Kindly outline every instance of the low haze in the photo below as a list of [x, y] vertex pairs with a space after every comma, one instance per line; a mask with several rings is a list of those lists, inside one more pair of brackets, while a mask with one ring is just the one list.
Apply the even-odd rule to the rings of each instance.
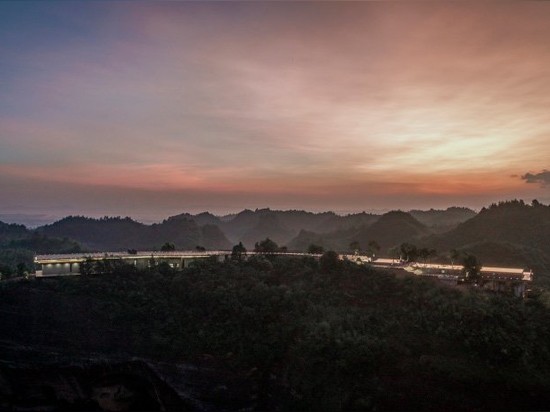
[[27, 214], [37, 222], [69, 214], [133, 216], [151, 222], [182, 211], [224, 214], [255, 207], [345, 212], [459, 206], [478, 208], [499, 200], [517, 198], [550, 202], [550, 167], [548, 143], [550, 132], [550, 24], [550, 2], [229, 2], [6, 2], [0, 4], [0, 215], [14, 221]]

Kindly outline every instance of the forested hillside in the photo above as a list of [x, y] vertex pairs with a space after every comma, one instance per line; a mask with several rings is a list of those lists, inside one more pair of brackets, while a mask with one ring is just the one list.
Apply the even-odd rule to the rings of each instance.
[[246, 247], [251, 248], [260, 239], [269, 238], [273, 239], [281, 245], [285, 245], [302, 230], [313, 230], [323, 226], [327, 222], [339, 217], [332, 212], [320, 213], [314, 213], [296, 210], [282, 211], [267, 209], [245, 210], [229, 218], [223, 218], [220, 227], [234, 243], [242, 242]]
[[[208, 393], [211, 399], [185, 399], [190, 405], [208, 401], [218, 409], [277, 410], [546, 410], [550, 400], [550, 300], [543, 291], [523, 300], [445, 287], [424, 279], [412, 278], [396, 279], [390, 274], [336, 259], [327, 252], [319, 262], [312, 258], [255, 257], [247, 261], [201, 262], [179, 272], [163, 265], [140, 273], [134, 267], [121, 267], [117, 273], [109, 275], [37, 280], [0, 284], [0, 328], [3, 339], [0, 343], [72, 354], [100, 352], [104, 366], [110, 357], [133, 356], [168, 362], [176, 374], [181, 363], [210, 364], [211, 375], [227, 376], [229, 372], [252, 380], [243, 399], [237, 389], [213, 387]], [[198, 382], [188, 382], [189, 375], [181, 374], [179, 386], [192, 388]], [[1, 400], [9, 407], [18, 408], [17, 397]], [[216, 399], [234, 399], [232, 404], [216, 404]], [[61, 401], [64, 393], [54, 394], [49, 399]], [[173, 375], [164, 383], [177, 385]], [[52, 378], [43, 374], [44, 386]], [[7, 384], [10, 375], [6, 375], [0, 386]], [[4, 348], [0, 353], [0, 364], [6, 354]], [[211, 378], [212, 385], [221, 380]]]
[[215, 225], [207, 225], [199, 226], [192, 220], [182, 217], [169, 219], [159, 224], [147, 225], [137, 222], [129, 218], [119, 218], [121, 217], [96, 219], [77, 216], [70, 216], [51, 225], [44, 226], [37, 229], [39, 233], [43, 233], [52, 236], [64, 236], [76, 240], [92, 250], [107, 251], [118, 251], [130, 249], [153, 250], [159, 248], [167, 242], [172, 244], [179, 249], [195, 249], [196, 245], [211, 249], [230, 249], [231, 244], [222, 232]]
[[64, 237], [60, 238], [51, 237], [28, 230], [24, 225], [0, 223], [0, 280], [16, 276], [22, 276], [28, 273], [34, 272], [34, 255], [38, 253], [73, 253], [83, 251], [81, 245]]
[[289, 244], [290, 249], [307, 250], [307, 246], [311, 243], [319, 244], [327, 249], [333, 249], [341, 251], [349, 251], [351, 242], [358, 242], [359, 249], [364, 250], [368, 248], [369, 243], [376, 242], [382, 249], [382, 254], [388, 254], [390, 249], [397, 247], [402, 243], [416, 241], [427, 234], [431, 233], [431, 230], [416, 220], [408, 213], [400, 211], [393, 211], [385, 214], [380, 217], [370, 225], [362, 225], [341, 230], [325, 233], [319, 233], [303, 231], [294, 239]]
[[[252, 247], [257, 240], [268, 237], [276, 240], [279, 244], [287, 246], [292, 249], [303, 250], [307, 249], [307, 245], [302, 247], [304, 243], [302, 239], [296, 239], [302, 231], [313, 234], [319, 237], [327, 248], [336, 246], [340, 249], [345, 249], [350, 240], [350, 233], [356, 232], [377, 222], [382, 216], [365, 212], [345, 215], [338, 215], [332, 212], [316, 213], [297, 210], [284, 211], [267, 209], [258, 209], [254, 211], [245, 210], [236, 215], [220, 218], [217, 224], [235, 244], [241, 241], [248, 247]], [[475, 215], [475, 212], [465, 208], [450, 208], [445, 210], [414, 211], [415, 215], [427, 226], [436, 227], [439, 231], [443, 228], [449, 229]], [[196, 219], [197, 222], [204, 221], [203, 213], [195, 217], [191, 215], [186, 215], [191, 219]]]
[[[234, 215], [218, 217], [206, 212], [194, 215], [186, 213], [170, 217], [160, 224], [146, 225], [135, 221], [129, 218], [109, 217], [98, 219], [79, 216], [70, 216], [52, 224], [40, 227], [37, 231], [51, 236], [66, 237], [81, 243], [91, 250], [153, 249], [167, 242], [174, 244], [177, 249], [193, 249], [197, 246], [202, 246], [208, 249], [229, 249], [232, 245], [242, 242], [246, 248], [251, 249], [261, 239], [270, 238], [282, 246], [287, 246], [291, 249], [306, 251], [308, 246], [303, 237], [303, 232], [312, 234], [305, 237], [318, 239], [326, 248], [335, 248], [339, 250], [347, 250], [350, 241], [359, 240], [367, 242], [366, 238], [373, 238], [381, 244], [390, 247], [432, 231], [405, 212], [391, 212], [382, 216], [373, 214], [361, 213], [339, 216], [332, 212], [316, 213], [297, 210], [280, 211], [267, 209], [246, 210]], [[431, 210], [417, 214], [432, 227], [438, 225], [438, 231], [443, 227], [451, 227], [457, 222], [467, 218], [473, 212], [468, 209], [450, 208], [446, 210]], [[382, 222], [376, 223], [382, 218]]]
[[408, 213], [400, 211], [393, 211], [385, 214], [378, 220], [370, 226], [361, 229], [355, 234], [355, 238], [362, 244], [366, 246], [369, 241], [375, 240], [381, 247], [386, 249], [400, 245], [401, 243], [414, 241], [432, 232], [428, 228], [413, 217]]
[[5, 244], [11, 241], [15, 241], [19, 240], [24, 239], [30, 236], [30, 232], [26, 228], [24, 225], [12, 224], [7, 224], [3, 222], [0, 222], [0, 244]]
[[478, 256], [483, 264], [490, 265], [505, 265], [525, 267], [533, 269], [540, 279], [549, 279], [550, 271], [550, 206], [543, 205], [535, 201], [530, 205], [518, 200], [513, 200], [491, 205], [487, 208], [483, 208], [477, 216], [462, 223], [456, 228], [450, 231], [423, 239], [420, 243], [437, 249], [442, 256], [454, 249], [467, 251]]
[[450, 230], [459, 224], [476, 216], [476, 212], [470, 209], [462, 207], [451, 207], [444, 210], [436, 210], [432, 209], [428, 210], [412, 210], [408, 212], [421, 223], [435, 230], [440, 231]]

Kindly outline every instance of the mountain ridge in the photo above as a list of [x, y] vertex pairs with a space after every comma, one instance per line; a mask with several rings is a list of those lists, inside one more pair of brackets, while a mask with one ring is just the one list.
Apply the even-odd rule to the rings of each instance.
[[193, 214], [187, 213], [171, 216], [161, 222], [148, 225], [129, 218], [115, 217], [92, 218], [81, 216], [68, 216], [53, 223], [30, 230], [23, 225], [0, 223], [0, 247], [3, 251], [0, 257], [0, 263], [6, 263], [6, 253], [11, 253], [10, 265], [14, 265], [14, 256], [24, 256], [28, 265], [32, 265], [31, 253], [58, 253], [74, 251], [86, 251], [157, 250], [166, 243], [171, 243], [179, 250], [200, 248], [230, 250], [233, 245], [242, 242], [249, 251], [260, 241], [268, 237], [289, 250], [305, 252], [312, 243], [325, 249], [348, 253], [359, 246], [359, 252], [373, 253], [371, 245], [376, 245], [378, 256], [394, 256], [401, 244], [406, 242], [436, 250], [439, 256], [433, 260], [449, 264], [453, 250], [476, 255], [486, 265], [521, 266], [535, 270], [543, 278], [550, 278], [550, 225], [550, 207], [535, 201], [530, 205], [518, 200], [509, 200], [490, 205], [477, 213], [470, 209], [454, 207], [445, 210], [409, 211], [394, 210], [378, 216], [364, 212], [342, 216], [331, 212], [316, 213], [300, 210], [246, 209], [234, 215], [218, 216], [208, 212]]

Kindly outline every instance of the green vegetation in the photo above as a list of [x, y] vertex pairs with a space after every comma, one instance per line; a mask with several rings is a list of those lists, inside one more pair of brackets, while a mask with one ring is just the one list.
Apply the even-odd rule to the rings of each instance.
[[233, 246], [231, 256], [233, 261], [234, 260], [241, 261], [243, 257], [246, 253], [247, 251], [242, 242], [239, 242], [239, 244]]
[[79, 242], [91, 250], [106, 251], [121, 251], [130, 249], [145, 250], [153, 250], [166, 243], [177, 245], [181, 249], [194, 249], [198, 244], [210, 249], [226, 249], [230, 247], [230, 242], [217, 226], [209, 224], [199, 225], [193, 220], [182, 217], [176, 217], [168, 219], [158, 224], [146, 225], [135, 221], [128, 217], [124, 218], [118, 217], [106, 217], [99, 219], [90, 218], [79, 216], [69, 216], [52, 224], [38, 228], [37, 232], [52, 236], [59, 237], [66, 236]]
[[280, 247], [278, 246], [276, 242], [275, 242], [268, 237], [267, 238], [259, 242], [255, 243], [254, 251], [256, 252], [263, 253], [275, 253], [280, 251]]
[[176, 249], [175, 245], [172, 243], [167, 242], [165, 243], [164, 243], [160, 250], [163, 251], [175, 251]]
[[31, 251], [24, 249], [15, 249], [7, 248], [5, 249], [0, 249], [0, 280], [6, 279], [17, 276], [23, 276], [28, 272], [32, 271], [34, 263], [34, 256]]
[[476, 212], [470, 209], [462, 207], [451, 207], [444, 210], [437, 210], [431, 209], [426, 211], [424, 210], [412, 210], [408, 212], [420, 222], [425, 225], [432, 228], [441, 230], [450, 229], [455, 226], [476, 216]]
[[476, 284], [478, 284], [481, 279], [481, 272], [480, 274], [481, 266], [481, 262], [473, 255], [466, 255], [463, 261], [463, 272], [465, 276], [467, 281]]
[[[104, 350], [118, 351], [169, 361], [197, 361], [206, 357], [220, 367], [241, 371], [256, 371], [262, 393], [268, 394], [275, 384], [288, 395], [281, 397], [281, 410], [511, 410], [544, 409], [548, 406], [550, 382], [550, 295], [541, 290], [532, 298], [523, 300], [445, 287], [426, 279], [408, 278], [398, 279], [390, 274], [338, 259], [337, 253], [329, 251], [318, 261], [312, 257], [295, 258], [267, 255], [220, 263], [214, 260], [197, 261], [187, 268], [178, 271], [163, 264], [141, 272], [128, 265], [117, 266], [114, 275], [72, 277], [0, 284], [0, 309], [26, 314], [15, 324], [24, 331], [46, 319], [48, 328], [32, 338], [58, 342], [67, 348], [91, 345], [90, 336], [101, 338], [117, 333]], [[47, 313], [33, 306], [17, 312], [18, 296], [44, 296], [55, 301]], [[74, 328], [62, 306], [72, 306], [71, 316], [77, 316], [80, 309], [87, 328]], [[4, 327], [4, 337], [9, 338], [9, 328]]]
[[462, 273], [468, 283], [477, 284], [481, 281], [481, 269], [482, 265], [479, 259], [475, 256], [466, 252], [453, 249], [450, 252], [449, 256], [453, 264], [458, 261], [463, 267]]
[[309, 245], [307, 249], [307, 253], [312, 254], [322, 254], [324, 251], [324, 247], [313, 243]]
[[361, 249], [360, 243], [358, 241], [354, 240], [350, 242], [349, 247], [349, 248], [353, 253], [358, 254]]
[[34, 253], [76, 253], [82, 251], [82, 247], [77, 243], [66, 238], [54, 238], [28, 230], [25, 226], [14, 224], [6, 224], [0, 221], [0, 280], [18, 276], [23, 276], [30, 272], [34, 272]]
[[370, 241], [369, 241], [366, 252], [368, 256], [375, 257], [377, 253], [381, 250], [381, 247], [376, 241], [372, 240]]
[[444, 253], [452, 252], [453, 249], [460, 252], [474, 255], [487, 266], [501, 266], [520, 267], [532, 269], [536, 275], [535, 281], [539, 284], [550, 285], [550, 244], [548, 240], [550, 235], [550, 207], [534, 200], [531, 205], [519, 200], [511, 200], [493, 204], [481, 210], [478, 215], [462, 223], [452, 230], [438, 235], [432, 235], [416, 242], [422, 246], [433, 247]]
[[437, 253], [435, 249], [422, 248], [418, 248], [416, 245], [408, 243], [402, 243], [399, 250], [401, 259], [408, 262], [415, 262], [421, 260], [425, 262], [429, 259], [437, 256]]

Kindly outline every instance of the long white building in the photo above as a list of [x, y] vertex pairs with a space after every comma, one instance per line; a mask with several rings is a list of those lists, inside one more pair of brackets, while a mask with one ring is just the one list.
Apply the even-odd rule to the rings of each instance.
[[[38, 268], [35, 273], [35, 277], [47, 277], [80, 275], [82, 264], [86, 261], [122, 261], [140, 268], [145, 268], [161, 262], [167, 262], [171, 267], [178, 268], [188, 267], [189, 263], [195, 260], [215, 257], [219, 260], [228, 259], [231, 255], [231, 251], [143, 251], [135, 253], [121, 252], [88, 253], [53, 255], [37, 255], [34, 262]], [[416, 263], [404, 262], [397, 259], [380, 258], [376, 259], [358, 255], [341, 255], [341, 259], [346, 259], [359, 264], [369, 264], [376, 268], [407, 272], [412, 275], [434, 277], [442, 282], [455, 285], [464, 281], [463, 266], [428, 263]], [[534, 275], [532, 271], [521, 268], [497, 267], [487, 266], [480, 269], [483, 287], [496, 292], [512, 292], [517, 296], [525, 296], [527, 289], [527, 284], [533, 281]], [[298, 256], [312, 256], [305, 253], [277, 253], [281, 255]], [[256, 255], [256, 252], [246, 252], [247, 256]], [[313, 255], [319, 257], [322, 255]]]

